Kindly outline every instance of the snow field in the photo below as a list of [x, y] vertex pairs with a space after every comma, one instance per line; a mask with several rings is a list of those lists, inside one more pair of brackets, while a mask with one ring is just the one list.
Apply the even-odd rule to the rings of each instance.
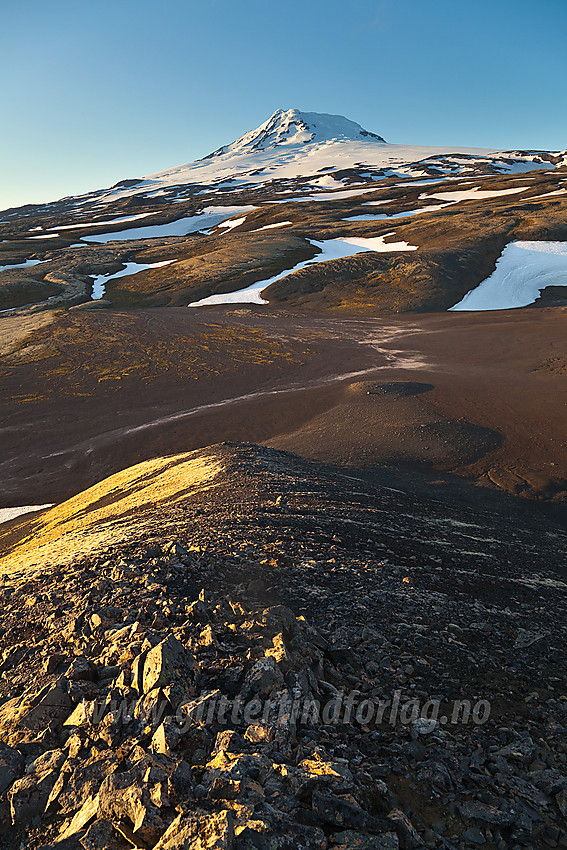
[[472, 290], [459, 302], [449, 309], [453, 311], [480, 311], [510, 309], [528, 306], [536, 301], [543, 289], [549, 286], [567, 286], [567, 242], [515, 241], [506, 246], [496, 263], [496, 269], [489, 277]]

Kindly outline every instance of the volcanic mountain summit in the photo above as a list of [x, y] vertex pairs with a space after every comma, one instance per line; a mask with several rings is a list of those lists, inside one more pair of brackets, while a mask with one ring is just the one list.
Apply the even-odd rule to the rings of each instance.
[[326, 142], [343, 140], [354, 141], [371, 138], [380, 143], [385, 143], [385, 139], [364, 129], [358, 124], [342, 116], [320, 113], [302, 112], [296, 109], [283, 110], [278, 108], [269, 119], [257, 128], [246, 133], [234, 142], [220, 148], [205, 158], [229, 154], [244, 153], [253, 150], [262, 150], [279, 145], [291, 145]]
[[359, 124], [340, 115], [306, 112], [294, 108], [287, 110], [279, 109], [266, 121], [228, 145], [224, 145], [202, 159], [145, 177], [142, 182], [146, 187], [152, 182], [167, 185], [194, 183], [219, 184], [228, 181], [242, 185], [258, 185], [275, 180], [305, 178], [347, 169], [369, 168], [381, 171], [420, 162], [432, 157], [457, 155], [490, 161], [498, 171], [510, 171], [512, 162], [515, 170], [525, 170], [518, 162], [532, 164], [533, 156], [516, 152], [511, 157], [493, 150], [464, 147], [428, 147], [387, 143], [383, 137], [365, 129]]

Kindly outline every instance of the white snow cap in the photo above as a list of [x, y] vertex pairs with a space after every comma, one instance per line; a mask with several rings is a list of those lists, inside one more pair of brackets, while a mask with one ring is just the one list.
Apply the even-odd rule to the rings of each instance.
[[378, 177], [427, 177], [424, 161], [448, 173], [470, 171], [475, 164], [491, 164], [497, 172], [524, 171], [549, 167], [549, 162], [535, 161], [538, 155], [529, 153], [513, 161], [504, 153], [485, 149], [412, 146], [386, 143], [382, 137], [366, 130], [359, 124], [342, 116], [279, 109], [262, 125], [201, 159], [146, 176], [131, 186], [117, 185], [104, 192], [85, 196], [87, 204], [95, 197], [101, 203], [137, 195], [158, 196], [191, 184], [222, 192], [244, 188], [252, 188], [276, 181], [285, 181], [309, 178], [314, 187], [339, 188], [337, 192], [300, 196], [297, 201], [334, 199], [373, 190], [371, 188], [339, 190], [344, 181], [336, 176], [340, 171], [365, 167], [382, 174], [367, 173], [365, 178], [370, 182]]
[[283, 110], [278, 108], [268, 120], [254, 130], [248, 132], [232, 143], [222, 147], [210, 154], [205, 159], [230, 154], [248, 153], [281, 145], [295, 145], [312, 142], [325, 142], [337, 140], [358, 141], [374, 141], [384, 143], [384, 139], [380, 136], [365, 130], [362, 126], [342, 116], [321, 113], [303, 112], [296, 109]]

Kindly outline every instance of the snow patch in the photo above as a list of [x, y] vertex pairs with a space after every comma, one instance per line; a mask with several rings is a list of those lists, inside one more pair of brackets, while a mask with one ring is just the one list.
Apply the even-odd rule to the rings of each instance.
[[22, 506], [18, 507], [4, 508], [0, 508], [0, 524], [8, 522], [20, 516], [25, 514], [42, 510], [53, 507], [53, 503], [50, 504]]
[[567, 194], [567, 189], [560, 189], [548, 192], [544, 194], [539, 195], [530, 197], [526, 200], [530, 201], [538, 199], [541, 199], [553, 196], [564, 195], [562, 194]]
[[449, 309], [453, 311], [478, 311], [511, 309], [524, 307], [535, 302], [543, 289], [549, 286], [567, 286], [567, 242], [535, 241], [515, 241], [506, 246], [496, 263], [496, 269], [489, 277], [472, 290], [459, 302]]
[[257, 282], [237, 292], [215, 294], [195, 302], [190, 303], [188, 307], [195, 307], [237, 303], [268, 304], [261, 296], [262, 291], [274, 283], [308, 266], [331, 260], [341, 259], [361, 253], [373, 251], [378, 252], [403, 251], [416, 250], [418, 246], [412, 246], [403, 241], [386, 244], [385, 239], [394, 235], [393, 232], [376, 237], [366, 238], [349, 237], [345, 239], [336, 239], [320, 241], [308, 239], [309, 243], [319, 249], [320, 253], [313, 258], [301, 262], [291, 269], [286, 270], [268, 279]]
[[11, 269], [22, 269], [40, 264], [43, 262], [51, 262], [48, 260], [44, 261], [40, 260], [31, 260], [31, 259], [23, 262], [9, 265], [0, 266], [0, 271]]
[[431, 198], [446, 201], [454, 201], [454, 202], [471, 199], [481, 200], [520, 193], [530, 188], [528, 185], [520, 187], [503, 190], [480, 190], [479, 186], [468, 190], [462, 190], [442, 192], [431, 194], [425, 193], [419, 196], [420, 200], [427, 198]]
[[106, 283], [111, 279], [134, 274], [148, 269], [166, 266], [176, 260], [169, 260], [151, 264], [140, 264], [133, 262], [126, 263], [125, 268], [121, 271], [93, 276], [93, 282], [91, 300], [99, 300], [104, 298]]
[[398, 213], [390, 215], [384, 214], [379, 214], [374, 216], [370, 215], [361, 215], [348, 217], [342, 220], [347, 221], [373, 221], [394, 219], [398, 219], [416, 215], [421, 213], [432, 212], [443, 209], [451, 204], [446, 202], [445, 204], [433, 205], [421, 208]]
[[284, 221], [266, 225], [257, 229], [251, 232], [258, 232], [266, 230], [273, 229], [292, 224], [294, 222], [288, 221]]
[[100, 221], [84, 222], [74, 224], [58, 226], [57, 228], [49, 228], [49, 230], [65, 230], [78, 229], [88, 227], [94, 227], [124, 223], [155, 215], [155, 212], [150, 212], [135, 215]]
[[248, 205], [244, 206], [213, 206], [204, 208], [203, 212], [194, 216], [186, 217], [167, 223], [159, 225], [148, 225], [137, 228], [132, 228], [116, 232], [106, 233], [83, 237], [84, 241], [89, 242], [104, 243], [118, 241], [176, 236], [182, 236], [213, 227], [239, 213], [255, 210], [255, 206]]
[[310, 200], [322, 201], [355, 197], [366, 193], [378, 191], [375, 186], [370, 188], [362, 188], [331, 192], [323, 192], [314, 194], [310, 196]]
[[225, 222], [221, 222], [218, 226], [219, 228], [223, 228], [229, 231], [243, 224], [246, 220], [246, 216], [236, 219], [232, 219]]
[[326, 189], [344, 189], [344, 184], [331, 175], [325, 175], [311, 181], [311, 187], [318, 187]]
[[394, 184], [394, 187], [401, 187], [420, 186], [431, 185], [439, 183], [447, 180], [454, 179], [450, 177], [439, 177], [435, 178], [427, 178], [410, 181], [405, 181], [400, 183]]

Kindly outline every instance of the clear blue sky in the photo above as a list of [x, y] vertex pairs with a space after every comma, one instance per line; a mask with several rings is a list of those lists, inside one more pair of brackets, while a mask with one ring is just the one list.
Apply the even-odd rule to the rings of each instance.
[[105, 186], [124, 178], [137, 177], [196, 159], [263, 122], [277, 107], [343, 114], [393, 142], [509, 148], [567, 149], [567, 0], [471, 0], [467, 4], [446, 0], [288, 0], [284, 5], [271, 0], [50, 0], [0, 0], [0, 208], [31, 202], [40, 202]]

